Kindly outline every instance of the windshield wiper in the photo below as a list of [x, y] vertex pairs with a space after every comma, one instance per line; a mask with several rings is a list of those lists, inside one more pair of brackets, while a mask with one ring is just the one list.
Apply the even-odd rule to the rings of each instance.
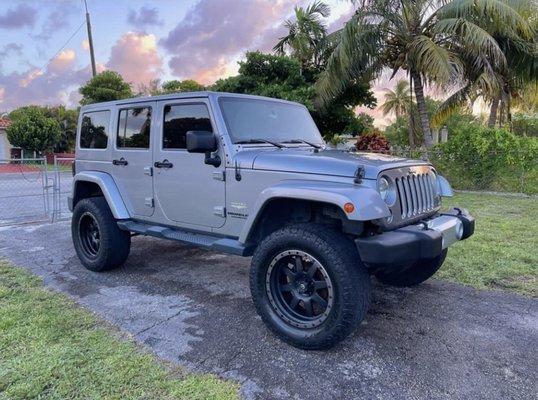
[[258, 144], [265, 143], [270, 144], [279, 148], [281, 148], [288, 147], [283, 145], [282, 144], [267, 140], [263, 139], [259, 139], [257, 138], [255, 139], [251, 139], [239, 141], [238, 141], [233, 144]]
[[299, 139], [295, 139], [291, 140], [284, 141], [281, 143], [297, 143], [295, 144], [303, 143], [311, 146], [317, 149], [321, 149], [322, 147], [321, 145], [315, 144], [311, 142], [305, 140]]

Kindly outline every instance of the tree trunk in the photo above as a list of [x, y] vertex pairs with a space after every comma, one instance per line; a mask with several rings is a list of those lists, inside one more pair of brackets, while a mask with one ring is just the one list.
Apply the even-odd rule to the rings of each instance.
[[506, 96], [506, 114], [509, 130], [511, 133], [513, 130], [512, 120], [511, 107], [511, 94], [509, 91]]
[[430, 128], [429, 117], [427, 111], [425, 99], [424, 95], [424, 91], [421, 78], [419, 74], [415, 72], [411, 72], [414, 84], [415, 95], [420, 119], [421, 126], [423, 134], [423, 143], [426, 147], [430, 147], [433, 145], [433, 141]]
[[496, 122], [498, 109], [499, 105], [499, 99], [495, 98], [492, 102], [490, 109], [490, 112], [487, 126], [489, 127], [487, 128], [494, 128]]
[[410, 98], [409, 109], [407, 110], [409, 122], [408, 123], [408, 136], [409, 144], [411, 148], [415, 148], [415, 142], [414, 127], [412, 113], [413, 112], [412, 107], [412, 96], [413, 84], [411, 76], [409, 80], [410, 80], [409, 90]]
[[506, 107], [505, 96], [504, 91], [501, 95], [499, 109], [498, 114], [498, 124], [501, 129], [504, 125], [505, 119], [505, 113]]

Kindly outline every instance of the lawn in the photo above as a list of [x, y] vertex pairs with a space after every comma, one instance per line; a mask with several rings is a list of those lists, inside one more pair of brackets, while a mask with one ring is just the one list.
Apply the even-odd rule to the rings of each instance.
[[0, 399], [27, 399], [31, 398], [66, 399], [237, 399], [237, 385], [219, 379], [214, 376], [190, 374], [161, 363], [152, 355], [140, 349], [134, 342], [100, 320], [94, 315], [78, 306], [64, 295], [52, 292], [43, 287], [40, 279], [0, 261]]
[[475, 235], [463, 242], [455, 245], [449, 249], [447, 260], [435, 277], [473, 286], [480, 289], [498, 289], [514, 291], [527, 296], [538, 297], [538, 221], [538, 197], [515, 197], [499, 195], [458, 193], [454, 198], [445, 199], [444, 206], [458, 206], [466, 208], [476, 217]]

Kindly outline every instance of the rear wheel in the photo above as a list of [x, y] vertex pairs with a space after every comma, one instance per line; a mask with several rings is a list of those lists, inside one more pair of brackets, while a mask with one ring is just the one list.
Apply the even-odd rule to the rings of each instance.
[[122, 265], [128, 257], [130, 250], [131, 238], [130, 233], [119, 229], [106, 201], [103, 197], [94, 197], [81, 200], [76, 205], [73, 212], [71, 229], [74, 246], [77, 254], [83, 265], [89, 270], [99, 272], [111, 269]]
[[401, 287], [404, 287], [417, 285], [425, 281], [434, 275], [442, 265], [447, 255], [447, 248], [438, 256], [430, 259], [419, 261], [408, 268], [398, 272], [386, 272], [380, 271], [375, 274], [376, 278], [383, 283], [389, 285]]
[[361, 263], [354, 245], [347, 237], [327, 227], [311, 224], [302, 224], [283, 228], [275, 232], [262, 241], [256, 250], [252, 262], [250, 280], [252, 297], [257, 310], [265, 324], [281, 339], [297, 347], [307, 349], [322, 349], [331, 347], [349, 335], [365, 316], [369, 304], [370, 286], [370, 277]]

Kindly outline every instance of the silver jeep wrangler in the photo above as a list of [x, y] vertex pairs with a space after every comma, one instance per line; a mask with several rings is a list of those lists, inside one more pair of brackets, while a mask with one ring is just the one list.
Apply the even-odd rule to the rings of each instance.
[[128, 257], [132, 236], [139, 234], [174, 240], [216, 251], [252, 257], [250, 276], [251, 294], [257, 311], [267, 326], [284, 341], [301, 348], [316, 349], [328, 348], [348, 336], [365, 316], [369, 305], [372, 274], [385, 284], [404, 286], [415, 285], [431, 277], [442, 265], [449, 246], [472, 235], [475, 221], [463, 208], [440, 212], [441, 196], [452, 196], [451, 185], [426, 162], [366, 153], [353, 153], [327, 149], [306, 107], [296, 103], [262, 97], [210, 92], [195, 92], [100, 103], [82, 107], [78, 126], [73, 191], [69, 201], [72, 217], [72, 237], [76, 251], [83, 265], [91, 271], [102, 271], [121, 266]]

